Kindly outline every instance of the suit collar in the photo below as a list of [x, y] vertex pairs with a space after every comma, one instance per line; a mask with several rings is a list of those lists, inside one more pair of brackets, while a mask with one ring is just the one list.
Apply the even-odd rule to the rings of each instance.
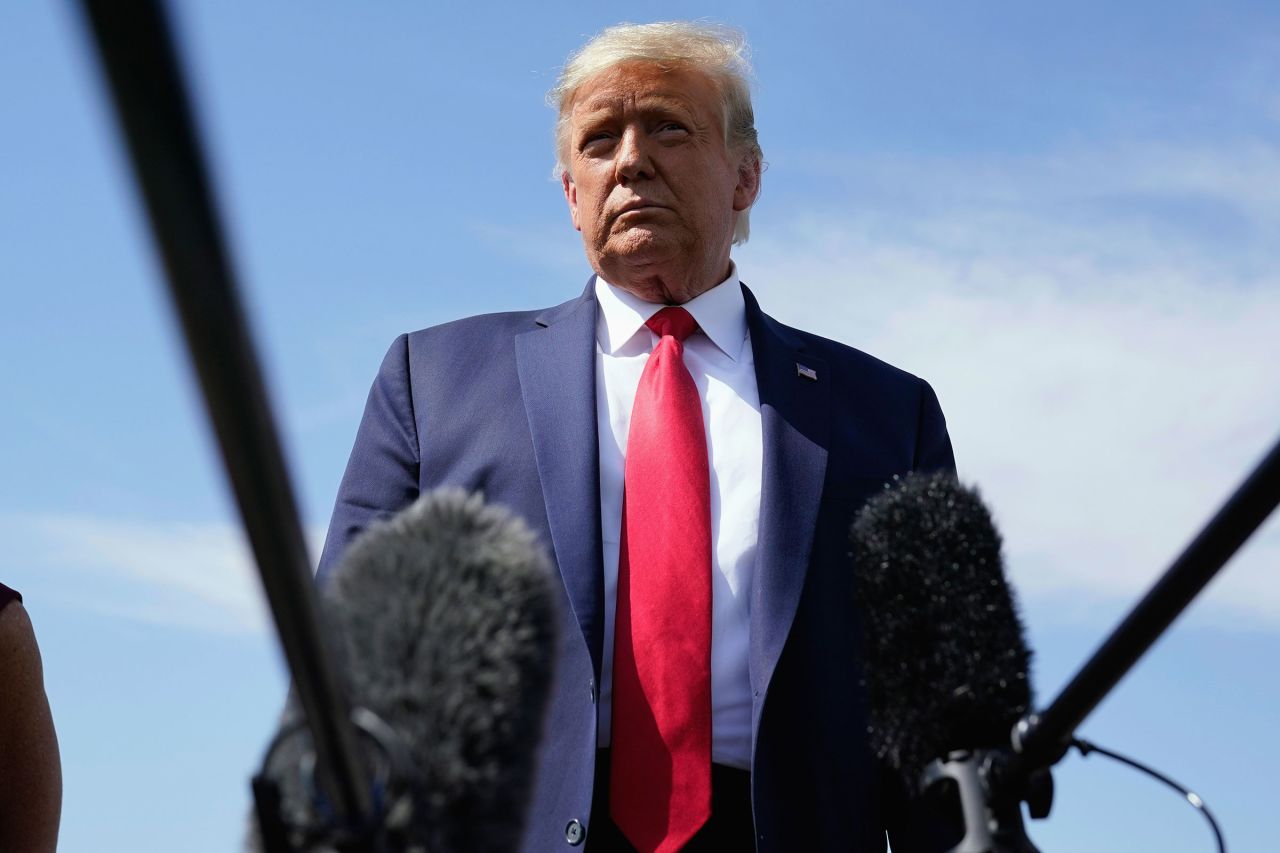
[[[731, 264], [729, 276], [722, 282], [683, 305], [696, 321], [703, 335], [734, 362], [740, 358], [747, 333], [744, 298], [735, 266]], [[662, 305], [648, 302], [597, 277], [595, 281], [594, 292], [598, 306], [597, 338], [605, 354], [614, 354], [642, 331], [646, 321], [661, 309]], [[648, 332], [643, 351], [648, 351], [657, 338]]]
[[543, 311], [534, 318], [534, 322], [540, 327], [547, 328], [555, 325], [566, 319], [577, 317], [580, 311], [586, 307], [590, 306], [590, 312], [594, 318], [595, 308], [595, 299], [594, 290], [597, 277], [593, 275], [588, 279], [584, 292], [577, 297]]

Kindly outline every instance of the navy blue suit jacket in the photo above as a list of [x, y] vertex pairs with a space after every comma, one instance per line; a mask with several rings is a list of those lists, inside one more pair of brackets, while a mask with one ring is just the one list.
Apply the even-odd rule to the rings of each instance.
[[[748, 326], [755, 359], [763, 432], [763, 472], [758, 554], [751, 594], [749, 670], [753, 695], [753, 805], [759, 851], [836, 850], [882, 851], [893, 813], [866, 745], [859, 614], [854, 606], [847, 531], [856, 509], [889, 479], [912, 470], [954, 468], [952, 450], [937, 398], [926, 382], [844, 345], [784, 326], [766, 315], [744, 286]], [[373, 385], [340, 491], [320, 565], [322, 579], [354, 537], [374, 519], [394, 514], [426, 490], [447, 484], [474, 490], [522, 515], [548, 545], [563, 584], [561, 648], [524, 850], [569, 852], [565, 831], [571, 820], [589, 824], [596, 752], [596, 703], [601, 664], [604, 614], [595, 391], [596, 304], [591, 283], [582, 296], [545, 311], [478, 316], [401, 336], [394, 342]], [[917, 848], [908, 826], [894, 836], [895, 849]], [[800, 375], [799, 364], [817, 376]]]

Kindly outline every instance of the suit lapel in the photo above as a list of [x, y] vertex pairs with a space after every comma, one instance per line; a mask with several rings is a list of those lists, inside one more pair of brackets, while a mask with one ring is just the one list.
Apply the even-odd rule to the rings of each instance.
[[538, 327], [515, 337], [517, 369], [529, 424], [556, 560], [574, 613], [591, 654], [598, 678], [603, 644], [603, 593], [595, 382], [596, 307], [591, 280], [583, 297], [552, 309], [537, 318]]
[[[759, 392], [763, 445], [763, 476], [757, 557], [751, 595], [750, 638], [750, 675], [754, 696], [763, 698], [792, 625], [810, 561], [817, 515], [826, 471], [830, 428], [829, 376], [826, 363], [805, 350], [803, 339], [762, 312], [750, 291], [743, 287]], [[761, 700], [757, 697], [753, 724], [758, 724]]]

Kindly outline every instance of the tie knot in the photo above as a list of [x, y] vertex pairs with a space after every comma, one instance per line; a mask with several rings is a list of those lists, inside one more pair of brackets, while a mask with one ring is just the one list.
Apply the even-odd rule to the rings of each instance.
[[677, 306], [663, 308], [646, 322], [646, 326], [661, 337], [672, 336], [678, 341], [682, 342], [698, 329], [698, 323], [686, 309]]

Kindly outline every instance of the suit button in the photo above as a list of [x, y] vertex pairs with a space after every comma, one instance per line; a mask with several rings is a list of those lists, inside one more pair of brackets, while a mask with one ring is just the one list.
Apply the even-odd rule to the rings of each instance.
[[577, 846], [581, 844], [585, 837], [585, 829], [578, 819], [573, 819], [567, 825], [565, 831], [565, 840], [572, 846]]

